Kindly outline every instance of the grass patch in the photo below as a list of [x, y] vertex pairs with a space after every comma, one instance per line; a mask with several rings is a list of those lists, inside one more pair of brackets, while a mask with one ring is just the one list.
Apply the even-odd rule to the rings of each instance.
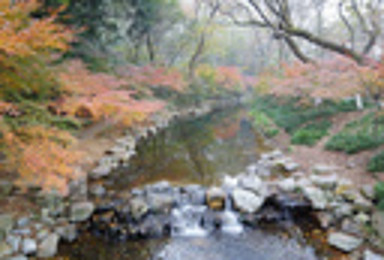
[[290, 134], [294, 134], [297, 130], [310, 123], [316, 121], [327, 119], [338, 113], [343, 112], [356, 111], [354, 100], [337, 102], [329, 101], [324, 101], [320, 106], [309, 106], [301, 105], [298, 98], [285, 97], [287, 98], [268, 96], [260, 96], [262, 97], [257, 97], [254, 103], [254, 109], [258, 110], [266, 114], [270, 118], [272, 119], [277, 126], [283, 129]]
[[[326, 149], [331, 150], [344, 152], [348, 154], [352, 154], [357, 153], [364, 150], [368, 150], [376, 148], [383, 144], [384, 144], [384, 136], [377, 135], [375, 131], [377, 131], [377, 133], [382, 133], [384, 130], [384, 124], [380, 118], [376, 118], [374, 113], [369, 113], [369, 114], [360, 119], [347, 124], [343, 130], [331, 138], [326, 145]], [[377, 123], [377, 129], [375, 130], [375, 123]]]
[[294, 133], [291, 139], [291, 143], [297, 145], [305, 145], [312, 146], [314, 145], [321, 139], [325, 136], [328, 135], [328, 131], [332, 124], [329, 120], [321, 120], [321, 121], [310, 123], [307, 125], [301, 128]]
[[254, 124], [256, 128], [261, 130], [264, 135], [269, 138], [273, 138], [275, 136], [279, 133], [279, 131], [274, 124], [271, 119], [262, 112], [261, 112], [257, 110], [252, 110], [251, 112], [251, 116], [252, 116], [254, 120]]
[[[368, 164], [368, 171], [373, 172], [384, 172], [384, 151], [381, 151], [381, 152], [377, 154], [372, 158]], [[383, 197], [384, 199], [384, 195], [383, 193]]]

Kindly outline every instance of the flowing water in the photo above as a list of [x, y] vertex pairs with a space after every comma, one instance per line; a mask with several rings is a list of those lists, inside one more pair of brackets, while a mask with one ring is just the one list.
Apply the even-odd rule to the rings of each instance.
[[[221, 213], [222, 224], [220, 229], [214, 229], [201, 224], [202, 216], [206, 210], [205, 206], [196, 206], [188, 204], [172, 210], [172, 229], [170, 238], [154, 239], [146, 239], [114, 243], [95, 237], [88, 233], [83, 234], [79, 242], [74, 245], [65, 245], [60, 248], [61, 254], [66, 259], [90, 259], [165, 260], [270, 260], [320, 259], [331, 253], [329, 249], [321, 246], [322, 235], [316, 236], [319, 232], [312, 227], [303, 229], [304, 223], [297, 224], [292, 221], [284, 221], [278, 224], [266, 225], [251, 229], [240, 224], [237, 214], [228, 209]], [[138, 152], [129, 167], [118, 170], [106, 184], [115, 190], [128, 190], [148, 184], [164, 180], [177, 184], [197, 184], [209, 186], [220, 183], [224, 176], [237, 175], [256, 162], [260, 154], [268, 150], [261, 137], [252, 125], [245, 110], [241, 109], [235, 111], [219, 112], [199, 118], [177, 122], [167, 129], [141, 143], [138, 148]]]

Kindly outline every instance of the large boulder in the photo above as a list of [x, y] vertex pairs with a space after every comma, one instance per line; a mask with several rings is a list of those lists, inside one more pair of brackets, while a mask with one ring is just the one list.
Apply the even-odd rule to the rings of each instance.
[[328, 239], [328, 243], [333, 246], [347, 253], [348, 253], [358, 248], [363, 242], [363, 240], [359, 238], [343, 233], [339, 232], [338, 232], [334, 232], [329, 234]]
[[258, 196], [254, 193], [250, 191], [243, 189], [238, 189], [240, 188], [236, 189], [232, 192], [232, 196], [234, 207], [237, 210], [244, 213], [254, 213], [258, 211], [260, 209], [264, 202], [264, 197]]
[[263, 181], [258, 176], [254, 175], [248, 175], [240, 177], [239, 182], [239, 186], [247, 190], [249, 190], [253, 192], [258, 194], [262, 194], [263, 192]]

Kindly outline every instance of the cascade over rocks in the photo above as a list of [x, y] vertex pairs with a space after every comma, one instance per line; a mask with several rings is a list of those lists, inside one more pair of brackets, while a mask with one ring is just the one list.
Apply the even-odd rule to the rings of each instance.
[[[211, 187], [206, 187], [199, 185], [176, 186], [164, 181], [134, 189], [123, 196], [119, 196], [119, 202], [109, 207], [100, 207], [92, 217], [91, 226], [92, 231], [105, 236], [113, 240], [122, 240], [141, 237], [184, 236], [206, 236], [215, 230], [233, 234], [243, 233], [243, 226], [257, 227], [260, 222], [276, 222], [298, 218], [316, 218], [320, 228], [338, 230], [329, 234], [328, 243], [332, 246], [344, 252], [351, 252], [359, 248], [363, 241], [361, 225], [371, 221], [372, 201], [364, 194], [370, 192], [366, 186], [361, 193], [352, 186], [348, 181], [337, 177], [334, 173], [334, 167], [322, 165], [315, 166], [316, 175], [308, 177], [303, 173], [295, 171], [301, 167], [281, 152], [277, 150], [270, 153], [262, 154], [260, 160], [248, 167], [245, 172], [235, 176], [224, 176], [221, 186]], [[280, 167], [285, 172], [294, 171], [289, 177], [276, 171], [276, 167]], [[376, 222], [381, 222], [381, 218], [376, 216]]]

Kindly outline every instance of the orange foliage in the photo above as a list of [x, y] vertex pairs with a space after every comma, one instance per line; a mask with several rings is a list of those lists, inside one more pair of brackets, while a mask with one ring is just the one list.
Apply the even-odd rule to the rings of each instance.
[[85, 117], [96, 121], [104, 119], [112, 119], [125, 126], [130, 126], [133, 122], [145, 120], [148, 115], [159, 110], [164, 107], [165, 103], [160, 101], [137, 100], [131, 96], [136, 92], [124, 89], [129, 83], [125, 80], [120, 79], [114, 76], [103, 73], [92, 73], [79, 61], [72, 61], [66, 65], [66, 71], [60, 74], [60, 80], [65, 90], [69, 96], [65, 100], [61, 102], [61, 110], [65, 111], [67, 114], [74, 115], [78, 117]]
[[330, 59], [320, 61], [316, 64], [305, 64], [298, 62], [283, 65], [283, 75], [279, 76], [268, 72], [259, 76], [259, 81], [256, 85], [257, 88], [269, 87], [268, 92], [277, 95], [286, 95], [304, 97], [320, 97], [328, 99], [339, 99], [363, 92], [363, 90], [359, 76], [357, 72], [359, 68], [357, 64], [349, 59], [339, 56], [337, 56]]
[[67, 193], [67, 185], [68, 181], [77, 177], [82, 173], [77, 171], [75, 166], [79, 161], [81, 154], [69, 148], [74, 144], [75, 140], [69, 133], [54, 129], [50, 129], [39, 126], [33, 126], [19, 129], [13, 133], [9, 132], [5, 134], [3, 140], [8, 156], [7, 164], [8, 168], [18, 172], [20, 176], [19, 185], [28, 185], [32, 184], [41, 186], [46, 189], [56, 189], [64, 194]]
[[67, 50], [70, 42], [74, 40], [74, 32], [67, 28], [66, 26], [55, 23], [58, 13], [61, 9], [54, 11], [49, 15], [44, 18], [36, 19], [32, 18], [31, 13], [39, 8], [42, 5], [37, 0], [19, 1], [15, 4], [11, 5], [10, 0], [0, 0], [0, 84], [2, 87], [0, 91], [0, 95], [4, 98], [14, 99], [16, 97], [46, 97], [53, 93], [56, 86], [55, 78], [52, 69], [48, 67], [48, 62], [54, 59], [53, 51], [57, 51], [61, 52]]
[[246, 84], [245, 78], [237, 67], [213, 67], [206, 64], [202, 64], [197, 68], [196, 73], [199, 80], [202, 81], [203, 87], [209, 87], [212, 94], [221, 94], [225, 92], [241, 91], [245, 89]]
[[143, 88], [147, 89], [150, 88], [163, 88], [178, 92], [182, 92], [187, 88], [187, 84], [183, 76], [180, 72], [175, 69], [158, 66], [159, 67], [149, 66], [138, 67], [136, 66], [131, 66], [127, 67], [122, 67], [118, 69], [118, 74], [126, 80], [129, 84], [131, 86], [140, 90]]
[[41, 19], [31, 19], [30, 13], [36, 10], [40, 7], [40, 3], [36, 0], [21, 1], [13, 5], [11, 5], [9, 0], [0, 0], [0, 53], [8, 55], [15, 55], [22, 57], [34, 55], [41, 51], [52, 50], [66, 50], [68, 47], [68, 42], [73, 41], [73, 34], [69, 29], [62, 25], [55, 23], [59, 9], [52, 13], [49, 17]]

